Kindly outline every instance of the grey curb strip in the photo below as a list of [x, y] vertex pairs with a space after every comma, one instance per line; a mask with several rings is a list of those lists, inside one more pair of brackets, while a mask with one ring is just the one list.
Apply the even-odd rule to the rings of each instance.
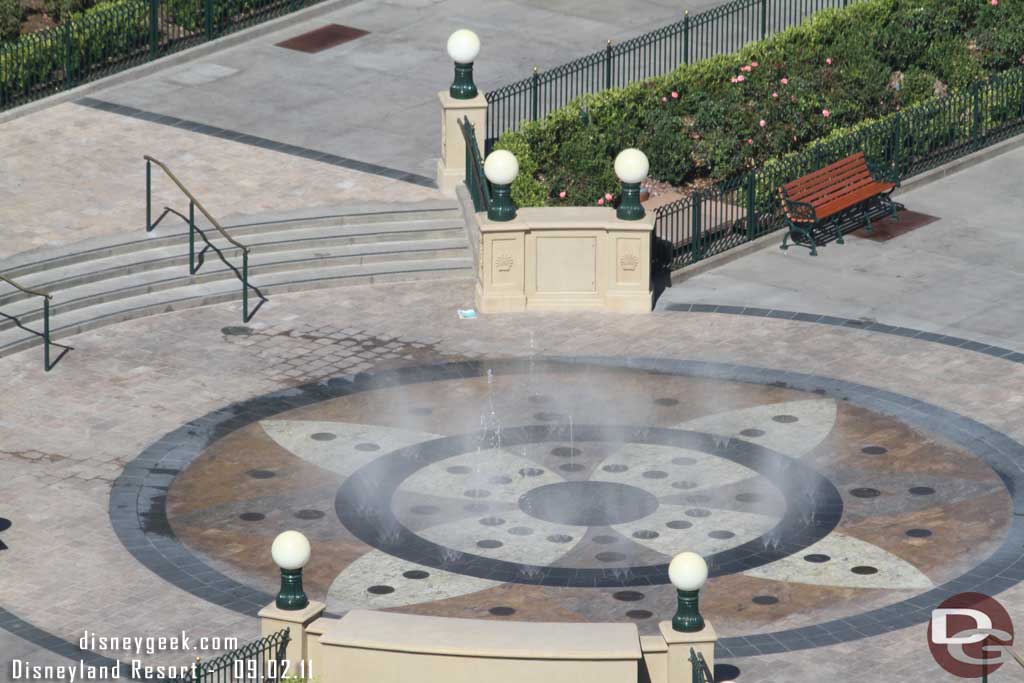
[[893, 335], [941, 344], [979, 353], [1018, 363], [1024, 363], [1024, 354], [1002, 347], [982, 343], [963, 338], [918, 330], [911, 328], [888, 325], [876, 322], [784, 310], [725, 305], [682, 303], [666, 305], [663, 311], [673, 312], [714, 313], [790, 320], [835, 326]]
[[437, 187], [434, 179], [410, 172], [391, 168], [264, 138], [188, 120], [151, 112], [90, 97], [84, 97], [75, 101], [78, 105], [110, 113], [116, 114], [205, 135], [311, 160], [339, 167], [409, 183], [433, 189]]

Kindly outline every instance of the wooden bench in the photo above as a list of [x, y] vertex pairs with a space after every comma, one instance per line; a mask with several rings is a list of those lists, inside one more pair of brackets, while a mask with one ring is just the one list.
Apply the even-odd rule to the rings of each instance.
[[867, 231], [871, 233], [870, 210], [880, 203], [895, 220], [897, 206], [891, 199], [890, 194], [899, 184], [898, 174], [894, 168], [882, 171], [867, 161], [862, 151], [848, 157], [781, 186], [779, 192], [789, 229], [780, 248], [788, 249], [787, 242], [791, 237], [795, 245], [809, 246], [811, 255], [816, 255], [818, 242], [814, 233], [815, 228], [831, 225], [838, 243], [843, 243], [840, 219], [855, 211], [860, 212], [866, 223]]

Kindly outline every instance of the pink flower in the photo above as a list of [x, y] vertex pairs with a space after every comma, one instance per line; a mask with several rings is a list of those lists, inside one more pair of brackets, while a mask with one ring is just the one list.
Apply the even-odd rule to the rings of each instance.
[[745, 81], [745, 76], [744, 76], [741, 74], [736, 77], [737, 82], [741, 82]]
[[751, 67], [756, 68], [760, 65], [759, 64], [757, 61], [752, 61], [750, 65]]
[[667, 102], [667, 97], [663, 96], [661, 99], [662, 102]]
[[601, 198], [597, 200], [597, 204], [600, 205], [604, 205], [605, 201], [603, 198]]
[[998, 0], [991, 0], [991, 5], [994, 6], [998, 6]]
[[767, 123], [764, 119], [761, 119], [759, 122], [760, 127], [762, 128], [766, 127]]
[[787, 85], [789, 81], [788, 82], [788, 78], [784, 77], [780, 79], [780, 83], [783, 85]]
[[565, 199], [567, 194], [566, 191], [561, 191], [558, 196], [559, 196], [560, 199]]
[[752, 145], [753, 144], [753, 140], [750, 138], [748, 138], [747, 143], [748, 145]]
[[831, 58], [827, 58], [826, 60], [826, 64], [828, 65], [832, 65], [833, 61]]
[[738, 82], [736, 77], [732, 77], [730, 80], [731, 83], [736, 83]]
[[671, 93], [671, 97], [674, 99], [678, 99], [679, 95], [677, 91], [672, 91]]
[[830, 116], [830, 111], [827, 109], [823, 109], [822, 111], [822, 115], [827, 118]]
[[778, 98], [779, 96], [777, 92], [773, 92], [772, 95], [773, 98]]
[[606, 193], [604, 197], [605, 200], [607, 201], [611, 201], [613, 198], [612, 194], [608, 193]]
[[797, 140], [797, 136], [794, 135], [792, 138], [795, 143]]
[[749, 72], [752, 70], [752, 66], [746, 65], [741, 67], [740, 66], [740, 70], [745, 72]]

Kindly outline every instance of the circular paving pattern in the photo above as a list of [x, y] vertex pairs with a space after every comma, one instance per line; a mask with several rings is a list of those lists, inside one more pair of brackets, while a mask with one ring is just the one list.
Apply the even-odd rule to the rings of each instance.
[[[719, 641], [724, 653], [754, 641], [784, 619], [792, 627], [771, 637], [786, 650], [807, 646], [804, 631], [824, 624], [841, 641], [926, 621], [926, 604], [955, 581], [958, 590], [998, 591], [1001, 572], [1017, 560], [1021, 543], [1010, 490], [1020, 490], [1014, 459], [1024, 456], [1022, 446], [968, 419], [910, 399], [826, 378], [726, 365], [633, 359], [626, 368], [610, 363], [517, 362], [454, 363], [318, 384], [249, 401], [204, 418], [205, 432], [184, 427], [145, 452], [133, 466], [145, 475], [117, 483], [110, 503], [113, 526], [136, 558], [175, 584], [231, 608], [252, 612], [269, 602], [277, 573], [266, 550], [275, 535], [288, 527], [304, 531], [314, 544], [306, 588], [333, 613], [355, 608], [408, 609], [417, 613], [546, 621], [633, 621], [647, 634], [672, 613], [675, 592], [667, 582], [667, 563], [676, 552], [693, 549], [708, 558], [712, 580], [702, 595], [702, 609], [723, 633], [747, 639]], [[949, 545], [976, 547], [971, 557], [949, 558]], [[480, 405], [494, 405], [493, 422], [482, 421]], [[196, 566], [202, 566], [214, 586], [196, 579]]]

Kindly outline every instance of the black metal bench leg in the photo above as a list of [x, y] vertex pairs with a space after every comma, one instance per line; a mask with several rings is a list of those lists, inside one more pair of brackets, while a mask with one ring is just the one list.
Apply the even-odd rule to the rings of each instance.
[[787, 230], [782, 243], [779, 248], [784, 251], [788, 250], [787, 242], [790, 236], [791, 232], [790, 230]]
[[843, 237], [840, 223], [838, 219], [833, 219], [832, 223], [836, 236], [836, 242], [841, 245], [845, 243]]
[[870, 211], [866, 208], [863, 213], [866, 224], [866, 232], [870, 235], [872, 232], [872, 226], [870, 218]]

